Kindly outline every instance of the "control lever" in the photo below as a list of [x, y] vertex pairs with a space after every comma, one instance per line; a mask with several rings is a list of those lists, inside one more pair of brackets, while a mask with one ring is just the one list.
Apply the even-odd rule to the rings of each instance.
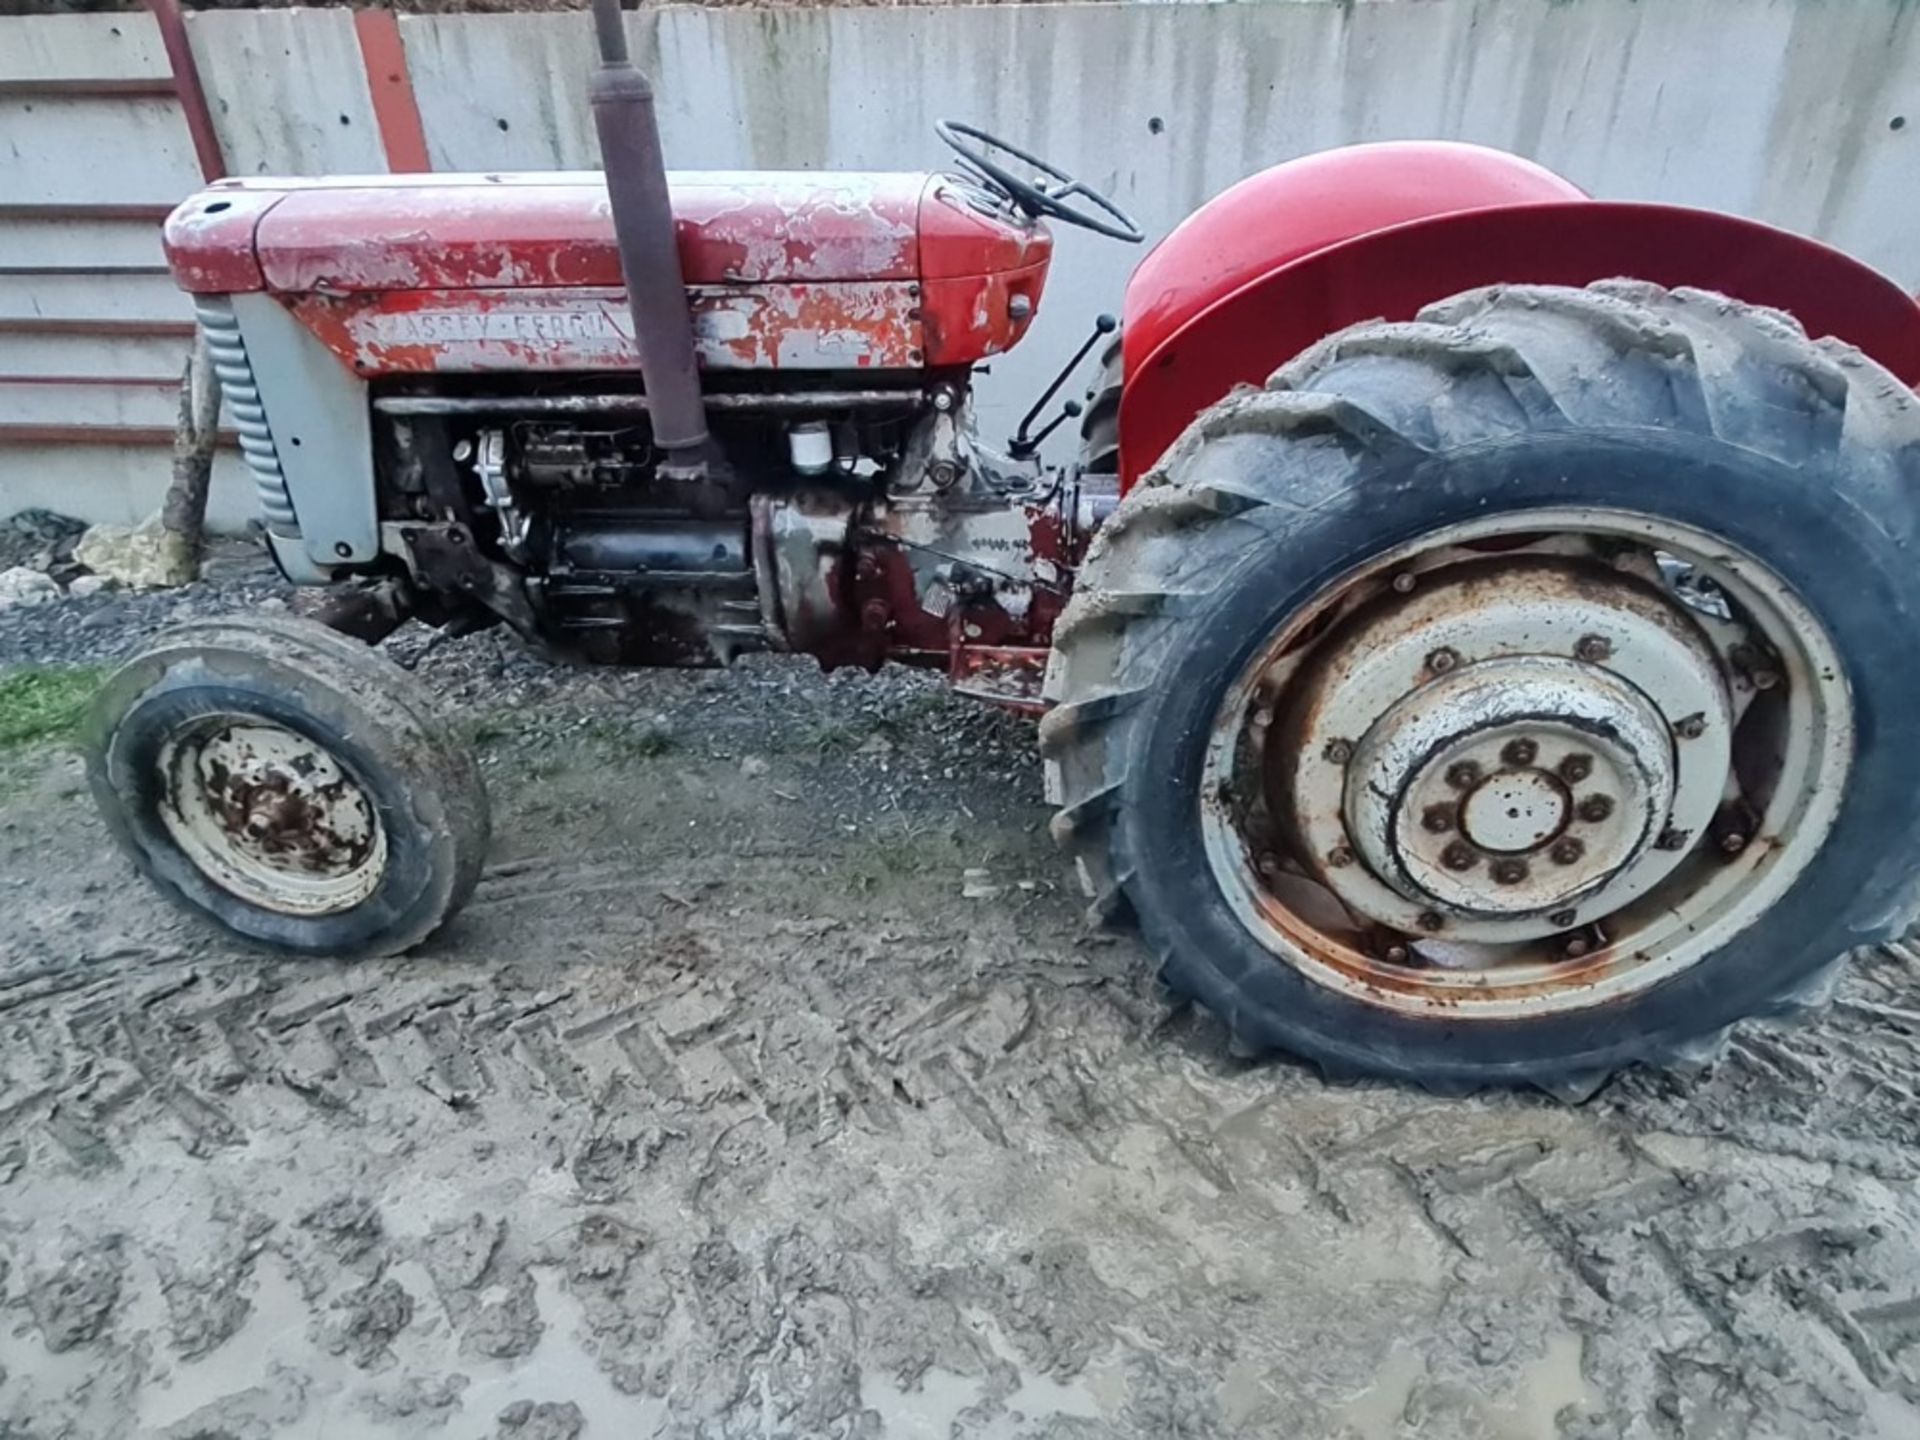
[[1025, 455], [1015, 451], [1016, 458], [1024, 459], [1039, 447], [1051, 433], [1068, 420], [1079, 417], [1085, 408], [1079, 401], [1069, 400], [1064, 405], [1060, 414], [1030, 437], [1026, 443], [1030, 447]]
[[1096, 318], [1094, 329], [1022, 419], [1008, 446], [1009, 453], [1015, 460], [1026, 460], [1034, 455], [1043, 441], [1065, 420], [1079, 415], [1083, 409], [1078, 402], [1069, 402], [1062, 413], [1035, 435], [1029, 435], [1030, 428], [1041, 412], [1104, 336], [1111, 334], [1118, 328], [1118, 321], [1113, 315], [1103, 313]]

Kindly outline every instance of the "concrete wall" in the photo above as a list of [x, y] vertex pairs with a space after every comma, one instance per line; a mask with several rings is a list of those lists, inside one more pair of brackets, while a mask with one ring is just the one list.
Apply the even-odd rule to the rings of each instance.
[[[166, 483], [181, 368], [191, 341], [191, 314], [167, 275], [159, 240], [159, 217], [202, 179], [160, 37], [151, 15], [117, 14], [0, 18], [0, 515], [39, 505], [96, 520], [131, 522], [153, 511]], [[250, 516], [251, 490], [237, 458], [228, 453], [217, 464], [209, 518], [222, 528], [237, 528]]]
[[[932, 121], [954, 115], [998, 131], [1106, 187], [1156, 235], [1230, 182], [1278, 160], [1349, 141], [1428, 136], [1474, 140], [1530, 155], [1598, 194], [1722, 207], [1817, 235], [1861, 255], [1915, 289], [1920, 275], [1920, 6], [1886, 0], [1275, 0], [1271, 3], [649, 10], [631, 16], [637, 58], [658, 82], [670, 162], [681, 167], [935, 167], [943, 162]], [[586, 16], [566, 14], [403, 16], [399, 22], [433, 164], [449, 170], [593, 165], [584, 89], [592, 52]], [[223, 12], [192, 15], [190, 31], [235, 172], [385, 168], [350, 18], [342, 11]], [[1137, 251], [1066, 229], [1037, 332], [982, 383], [988, 422], [1007, 425], [1101, 309], [1115, 309]], [[0, 20], [0, 55], [9, 34], [47, 20]], [[0, 190], [11, 164], [0, 144]]]

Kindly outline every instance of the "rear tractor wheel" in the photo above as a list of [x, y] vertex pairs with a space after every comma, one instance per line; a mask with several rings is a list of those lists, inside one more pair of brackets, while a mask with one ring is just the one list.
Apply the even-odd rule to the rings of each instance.
[[458, 909], [477, 881], [488, 838], [488, 806], [475, 766], [414, 678], [364, 645], [308, 620], [253, 617], [187, 625], [168, 632], [108, 679], [90, 717], [87, 772], [100, 812], [121, 847], [166, 897], [252, 943], [307, 956], [394, 955], [419, 943]]
[[1520, 286], [1476, 291], [1428, 308], [1415, 324], [1365, 324], [1321, 342], [1257, 391], [1231, 397], [1201, 416], [1098, 536], [1056, 637], [1042, 737], [1059, 835], [1101, 910], [1135, 916], [1171, 984], [1219, 1014], [1243, 1051], [1295, 1050], [1336, 1074], [1381, 1074], [1448, 1089], [1524, 1082], [1577, 1097], [1624, 1063], [1700, 1058], [1738, 1018], [1795, 1011], [1825, 996], [1844, 951], [1903, 932], [1920, 908], [1920, 675], [1911, 659], [1920, 592], [1920, 407], [1901, 384], [1850, 349], [1808, 340], [1788, 317], [1707, 294], [1614, 281], [1585, 290]]

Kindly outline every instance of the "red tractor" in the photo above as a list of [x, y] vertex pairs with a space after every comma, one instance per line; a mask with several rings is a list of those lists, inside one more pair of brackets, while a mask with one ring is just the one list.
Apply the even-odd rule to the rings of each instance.
[[1276, 166], [1204, 205], [1140, 263], [1083, 417], [1080, 460], [1049, 466], [1030, 423], [1114, 323], [1106, 318], [1007, 446], [986, 444], [970, 419], [973, 367], [1020, 342], [1042, 298], [1054, 220], [1137, 242], [1135, 225], [1089, 185], [972, 127], [942, 124], [960, 174], [667, 174], [646, 82], [630, 64], [616, 3], [600, 0], [593, 102], [606, 173], [223, 181], [182, 204], [165, 231], [173, 271], [198, 304], [279, 564], [292, 580], [335, 587], [319, 622], [261, 618], [192, 625], [162, 638], [109, 682], [95, 714], [91, 781], [113, 833], [162, 892], [254, 943], [301, 954], [397, 953], [423, 940], [468, 897], [487, 845], [487, 805], [473, 766], [411, 678], [367, 647], [409, 616], [455, 628], [503, 622], [554, 655], [610, 664], [718, 665], [750, 650], [804, 651], [827, 665], [936, 665], [964, 692], [1038, 714], [1055, 830], [1101, 916], [1136, 922], [1171, 987], [1214, 1010], [1246, 1053], [1291, 1049], [1335, 1072], [1396, 1076], [1443, 1088], [1519, 1082], [1577, 1094], [1623, 1063], [1694, 1056], [1736, 1020], [1817, 1001], [1849, 948], [1895, 936], [1920, 910], [1920, 676], [1913, 624], [1920, 605], [1920, 306], [1878, 273], [1821, 245], [1741, 219], [1681, 208], [1601, 202], [1518, 157], [1451, 143], [1357, 146]]

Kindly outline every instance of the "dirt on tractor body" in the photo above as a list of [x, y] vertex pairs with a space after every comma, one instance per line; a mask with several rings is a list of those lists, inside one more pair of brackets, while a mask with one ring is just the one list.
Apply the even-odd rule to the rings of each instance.
[[[276, 960], [236, 948], [161, 904], [108, 844], [71, 751], [41, 730], [0, 754], [0, 1435], [599, 1437], [1580, 1437], [1909, 1436], [1920, 1430], [1920, 980], [1905, 949], [1862, 955], [1825, 1018], [1797, 1030], [1747, 1026], [1707, 1074], [1630, 1071], [1580, 1108], [1514, 1093], [1447, 1098], [1233, 1060], [1212, 1020], [1164, 1005], [1132, 940], [1091, 931], [1047, 833], [1031, 724], [972, 707], [915, 674], [821, 676], [810, 664], [766, 660], [723, 675], [553, 670], [492, 635], [432, 648], [408, 630], [390, 648], [431, 680], [480, 754], [494, 801], [494, 854], [472, 905], [416, 955], [360, 965]], [[228, 557], [212, 582], [169, 596], [108, 595], [0, 615], [0, 666], [105, 664], [166, 620], [290, 599], [250, 558]]]

